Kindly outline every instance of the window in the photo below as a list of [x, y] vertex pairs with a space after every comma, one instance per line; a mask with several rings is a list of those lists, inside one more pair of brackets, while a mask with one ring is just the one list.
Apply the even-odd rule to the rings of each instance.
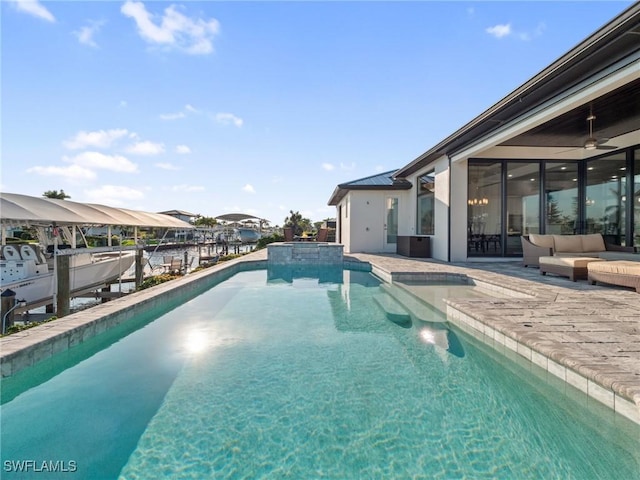
[[625, 151], [605, 157], [593, 160], [587, 162], [585, 207], [586, 211], [586, 233], [600, 233], [606, 236], [608, 240], [621, 245], [625, 245], [626, 219], [626, 194], [627, 184], [626, 180], [627, 168]]
[[578, 164], [574, 162], [546, 162], [545, 167], [545, 180], [544, 187], [546, 211], [544, 216], [545, 220], [545, 234], [572, 234], [579, 233], [578, 224]]
[[506, 197], [506, 255], [522, 255], [522, 250], [520, 236], [540, 232], [540, 162], [507, 162]]
[[468, 193], [467, 202], [468, 206], [467, 215], [468, 256], [492, 256], [501, 255], [502, 231], [502, 170], [503, 162], [499, 161], [491, 162], [484, 161], [476, 162], [471, 161], [468, 168]]
[[421, 176], [418, 180], [417, 228], [417, 233], [423, 235], [434, 235], [434, 217], [435, 195], [435, 173], [433, 170]]

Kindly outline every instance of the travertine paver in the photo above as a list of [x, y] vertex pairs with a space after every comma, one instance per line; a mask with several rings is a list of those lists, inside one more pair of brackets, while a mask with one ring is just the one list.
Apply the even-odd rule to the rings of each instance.
[[355, 258], [369, 263], [392, 276], [398, 273], [454, 272], [464, 274], [473, 279], [529, 293], [532, 298], [492, 299], [455, 299], [447, 303], [471, 318], [558, 364], [562, 374], [568, 377], [577, 372], [588, 380], [593, 398], [607, 393], [598, 391], [595, 384], [634, 404], [637, 410], [633, 416], [637, 422], [640, 417], [640, 295], [632, 290], [609, 286], [589, 285], [587, 281], [572, 282], [563, 277], [541, 276], [538, 269], [524, 267], [518, 262], [502, 262], [453, 264], [426, 259], [407, 258], [390, 254], [352, 254]]

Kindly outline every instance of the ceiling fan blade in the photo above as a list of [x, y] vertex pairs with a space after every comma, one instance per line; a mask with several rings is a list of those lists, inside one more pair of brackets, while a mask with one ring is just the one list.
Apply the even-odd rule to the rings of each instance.
[[618, 148], [619, 147], [615, 146], [599, 145], [595, 147], [597, 148], [595, 149], [600, 150], [613, 150]]
[[597, 145], [601, 145], [606, 143], [610, 141], [610, 138], [599, 138], [597, 141]]

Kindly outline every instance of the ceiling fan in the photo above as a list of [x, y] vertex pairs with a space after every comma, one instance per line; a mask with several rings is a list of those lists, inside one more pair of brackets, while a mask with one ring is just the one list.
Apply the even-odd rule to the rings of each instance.
[[596, 118], [591, 109], [589, 114], [586, 119], [589, 125], [589, 136], [582, 147], [586, 150], [613, 150], [619, 147], [603, 145], [608, 142], [610, 138], [596, 138], [593, 133], [593, 123]]

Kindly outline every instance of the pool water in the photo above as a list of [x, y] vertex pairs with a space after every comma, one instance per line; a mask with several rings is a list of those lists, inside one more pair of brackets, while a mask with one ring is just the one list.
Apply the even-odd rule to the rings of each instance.
[[[407, 298], [369, 273], [342, 270], [313, 278], [258, 270], [239, 273], [183, 305], [174, 305], [102, 335], [41, 365], [4, 380], [1, 425], [3, 478], [29, 478], [25, 472], [8, 471], [6, 462], [25, 460], [75, 462], [77, 478], [170, 479], [245, 478], [381, 478], [490, 478], [565, 479], [640, 478], [640, 431], [636, 425], [565, 386], [539, 378], [448, 324], [441, 311], [417, 302], [404, 311], [398, 304]], [[436, 287], [449, 296], [482, 296], [476, 287], [461, 284]], [[34, 478], [47, 478], [47, 473], [31, 470]]]

